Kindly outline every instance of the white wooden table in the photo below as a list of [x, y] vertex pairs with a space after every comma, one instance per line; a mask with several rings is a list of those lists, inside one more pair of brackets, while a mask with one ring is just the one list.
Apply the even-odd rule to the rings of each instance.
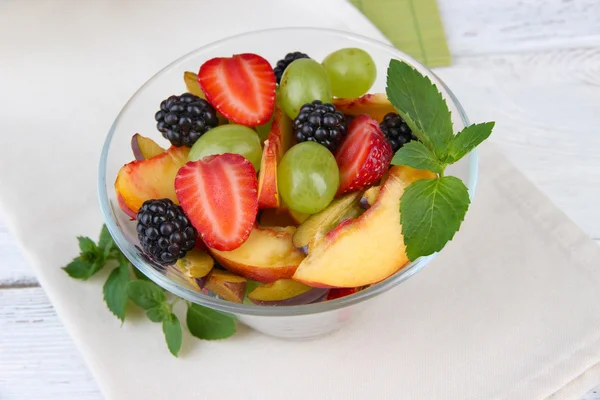
[[[436, 70], [454, 91], [474, 121], [497, 120], [497, 126], [493, 139], [507, 154], [511, 160], [587, 233], [600, 244], [600, 103], [600, 0], [438, 0], [454, 60], [454, 66]], [[94, 380], [74, 346], [7, 229], [0, 219], [0, 399], [98, 399], [102, 397]], [[585, 400], [600, 399], [600, 386], [586, 395]]]

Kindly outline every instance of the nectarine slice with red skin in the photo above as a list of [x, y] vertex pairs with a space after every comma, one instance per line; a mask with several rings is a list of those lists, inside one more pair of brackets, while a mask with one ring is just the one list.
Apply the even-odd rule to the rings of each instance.
[[134, 212], [126, 205], [124, 200], [120, 193], [117, 192], [117, 199], [119, 206], [124, 213], [129, 216], [131, 220], [136, 220], [138, 214]]
[[117, 197], [121, 197], [123, 201], [123, 205], [136, 214], [141, 206], [146, 200], [167, 198], [178, 204], [174, 186], [175, 177], [178, 171], [187, 161], [188, 154], [190, 149], [186, 147], [172, 147], [163, 153], [146, 160], [134, 161], [123, 166], [118, 173], [115, 183], [115, 189], [117, 193]]
[[137, 133], [132, 136], [131, 145], [135, 160], [145, 160], [161, 154], [167, 151], [155, 142], [151, 139], [143, 136]]
[[276, 106], [274, 112], [273, 122], [268, 136], [264, 146], [258, 180], [258, 201], [260, 209], [271, 208], [277, 208], [281, 206], [282, 202], [279, 194], [277, 182], [277, 170], [279, 162], [285, 153], [293, 144], [293, 134], [292, 121], [280, 107]]
[[337, 98], [333, 99], [333, 103], [336, 109], [347, 115], [353, 116], [357, 116], [362, 114], [366, 114], [375, 119], [378, 123], [382, 122], [385, 115], [391, 112], [397, 112], [388, 99], [386, 94], [382, 93], [376, 93], [374, 94], [366, 94], [358, 98]]
[[434, 178], [436, 174], [403, 166], [399, 167], [391, 167], [388, 178], [383, 185], [375, 203], [359, 217], [345, 224], [326, 236], [309, 254], [296, 270], [293, 279], [314, 287], [358, 287], [379, 282], [389, 277], [399, 270], [409, 261], [403, 239], [399, 210], [400, 200], [405, 189], [412, 183], [420, 179]]
[[279, 279], [290, 278], [294, 275], [295, 270], [304, 258], [304, 254], [293, 246], [292, 237], [295, 227], [280, 228], [274, 227], [266, 229], [255, 226], [247, 240], [238, 248], [232, 251], [221, 251], [214, 249], [209, 249], [211, 253], [218, 263], [227, 269], [246, 278], [265, 283], [273, 282]]

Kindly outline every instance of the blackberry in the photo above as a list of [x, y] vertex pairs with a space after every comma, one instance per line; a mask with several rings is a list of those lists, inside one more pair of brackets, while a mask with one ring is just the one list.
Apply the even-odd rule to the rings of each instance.
[[294, 133], [298, 143], [306, 141], [313, 141], [321, 144], [327, 147], [332, 153], [336, 149], [339, 143], [346, 133], [346, 120], [344, 114], [336, 109], [334, 105], [329, 103], [323, 103], [319, 100], [316, 100], [311, 103], [304, 104], [300, 109], [298, 116], [294, 119]]
[[205, 100], [197, 96], [190, 93], [185, 93], [180, 96], [173, 95], [160, 103], [160, 110], [154, 115], [157, 122], [157, 128], [162, 134], [167, 139], [175, 146], [179, 147], [184, 146], [190, 147], [207, 131], [217, 126], [218, 122], [216, 110]]
[[293, 52], [287, 54], [284, 59], [278, 61], [274, 70], [275, 75], [277, 84], [279, 84], [284, 71], [292, 62], [298, 59], [306, 58], [310, 58], [308, 55], [300, 52]]
[[137, 231], [140, 242], [145, 252], [149, 254], [158, 264], [167, 265], [173, 264], [176, 260], [185, 256], [188, 251], [194, 248], [198, 235], [197, 231], [192, 225], [180, 206], [176, 205], [169, 199], [162, 199], [158, 200], [148, 200], [144, 202], [137, 215]]
[[391, 113], [386, 114], [383, 120], [380, 124], [380, 128], [390, 143], [394, 153], [405, 144], [413, 140], [418, 140], [406, 123], [399, 115], [399, 114], [391, 112]]

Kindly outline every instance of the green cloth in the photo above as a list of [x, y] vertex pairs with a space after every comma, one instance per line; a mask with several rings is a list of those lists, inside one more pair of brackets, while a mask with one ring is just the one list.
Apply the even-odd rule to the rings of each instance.
[[399, 49], [405, 52], [424, 64], [430, 67], [451, 65], [451, 58], [436, 0], [347, 0], [356, 7]]

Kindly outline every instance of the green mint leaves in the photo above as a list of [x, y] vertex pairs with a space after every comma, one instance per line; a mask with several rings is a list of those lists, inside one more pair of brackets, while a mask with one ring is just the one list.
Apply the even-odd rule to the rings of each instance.
[[63, 268], [68, 275], [76, 279], [86, 280], [101, 270], [109, 259], [114, 258], [112, 237], [110, 240], [105, 239], [107, 234], [110, 237], [106, 228], [103, 227], [98, 245], [92, 239], [85, 237], [78, 237], [80, 251], [80, 255]]
[[195, 304], [189, 303], [186, 317], [186, 322], [189, 330], [195, 337], [206, 340], [214, 340], [223, 339], [232, 336], [236, 330], [234, 319], [229, 315]]
[[137, 280], [129, 283], [127, 287], [127, 293], [130, 299], [138, 306], [146, 310], [159, 307], [168, 300], [167, 299], [164, 290], [159, 287], [150, 281]]
[[125, 318], [127, 301], [128, 297], [126, 289], [130, 279], [129, 264], [127, 260], [124, 256], [121, 256], [119, 262], [119, 266], [112, 271], [107, 280], [103, 288], [103, 292], [104, 300], [109, 310], [123, 322]]
[[[126, 311], [129, 300], [139, 307], [145, 310], [149, 321], [161, 323], [163, 332], [168, 349], [174, 356], [178, 356], [182, 345], [183, 334], [181, 324], [178, 317], [173, 311], [173, 307], [179, 298], [165, 291], [146, 277], [136, 269], [132, 267], [126, 258], [115, 245], [106, 227], [103, 226], [98, 243], [87, 237], [78, 237], [80, 251], [80, 255], [63, 268], [68, 275], [76, 279], [87, 280], [107, 265], [116, 265], [110, 273], [103, 287], [103, 297], [108, 309], [124, 323]], [[233, 335], [236, 331], [235, 317], [195, 304], [187, 303], [188, 308], [186, 316], [186, 323], [193, 336], [206, 340], [224, 339]]]
[[447, 155], [444, 161], [450, 164], [458, 161], [489, 137], [496, 122], [487, 122], [489, 123], [475, 124], [471, 125], [465, 128], [457, 134], [449, 144]]
[[152, 282], [145, 280], [135, 280], [128, 283], [126, 290], [128, 297], [138, 306], [146, 310], [146, 314], [149, 319], [154, 322], [161, 322], [164, 335], [169, 351], [177, 357], [182, 343], [182, 330], [177, 316], [172, 312], [173, 304], [169, 303], [164, 290]]
[[451, 116], [445, 101], [434, 84], [427, 77], [422, 75], [409, 64], [391, 59], [388, 70], [386, 93], [389, 100], [417, 137], [422, 143], [440, 158], [445, 152], [447, 146], [453, 136]]
[[392, 160], [392, 165], [402, 165], [409, 166], [416, 169], [427, 170], [437, 173], [443, 173], [444, 165], [438, 161], [438, 160], [431, 150], [422, 143], [417, 141], [412, 141], [407, 143], [397, 151]]
[[168, 348], [171, 353], [172, 354], [177, 357], [182, 344], [182, 329], [179, 320], [175, 314], [172, 313], [162, 321], [162, 328]]
[[450, 176], [445, 176], [440, 178], [428, 179], [416, 181], [408, 187], [403, 195], [400, 206], [402, 228], [405, 242], [407, 243], [407, 255], [412, 261], [422, 255], [427, 255], [441, 250], [447, 242], [451, 240], [460, 227], [469, 205], [470, 201], [467, 188], [460, 179]]
[[424, 170], [428, 170], [438, 174], [437, 178], [422, 180], [412, 183], [405, 191], [401, 199], [400, 207], [402, 230], [407, 251], [408, 258], [413, 261], [419, 257], [429, 255], [441, 250], [459, 229], [470, 203], [468, 189], [460, 179], [444, 175], [446, 167], [458, 161], [489, 137], [494, 126], [494, 122], [470, 125], [454, 136], [450, 112], [444, 99], [437, 88], [428, 77], [424, 76], [410, 65], [397, 60], [391, 60], [388, 69], [386, 93], [388, 98], [398, 113], [406, 122], [419, 140], [406, 143], [392, 158], [392, 165], [402, 165]]

